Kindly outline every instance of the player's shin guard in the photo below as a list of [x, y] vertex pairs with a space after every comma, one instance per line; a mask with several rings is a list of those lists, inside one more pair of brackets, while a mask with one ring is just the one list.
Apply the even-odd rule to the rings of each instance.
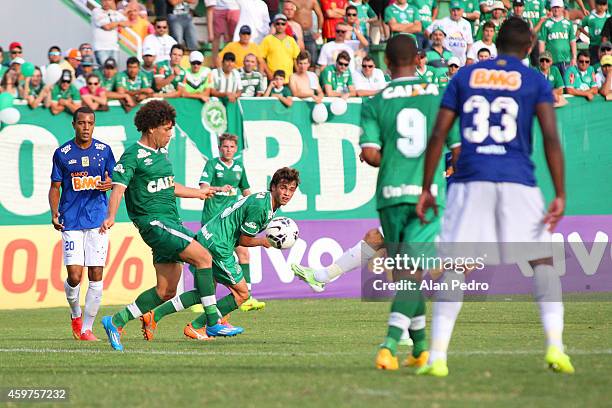
[[164, 303], [157, 293], [156, 287], [152, 287], [139, 295], [134, 302], [112, 316], [112, 322], [115, 327], [123, 327], [129, 321], [140, 317], [142, 314], [147, 312]]
[[69, 284], [67, 280], [64, 283], [64, 287], [66, 298], [70, 307], [71, 313], [71, 317], [74, 318], [80, 317], [82, 313], [80, 305], [80, 283], [73, 287]]
[[439, 359], [446, 361], [448, 348], [455, 322], [462, 306], [463, 300], [463, 291], [460, 289], [453, 289], [452, 282], [456, 280], [464, 282], [465, 278], [463, 274], [456, 273], [453, 271], [446, 271], [441, 278], [439, 282], [442, 288], [449, 288], [436, 291], [432, 308], [432, 314], [431, 333], [432, 337], [430, 350], [429, 365]]
[[234, 295], [230, 294], [219, 300], [217, 305], [219, 312], [221, 316], [225, 316], [227, 315], [238, 308], [237, 302], [235, 300]]
[[558, 274], [551, 265], [537, 265], [534, 269], [534, 295], [539, 306], [541, 319], [546, 337], [547, 346], [556, 346], [563, 352], [563, 345], [562, 336], [564, 323], [563, 320], [564, 310], [562, 300], [562, 291], [560, 278]]
[[212, 268], [205, 268], [203, 269], [198, 269], [194, 271], [194, 277], [196, 289], [198, 290], [201, 302], [203, 305], [206, 318], [206, 325], [211, 326], [216, 324], [219, 318], [216, 304], [215, 289], [215, 283], [213, 279]]
[[85, 301], [85, 306], [83, 318], [83, 324], [81, 333], [84, 333], [88, 330], [92, 330], [94, 320], [99, 310], [101, 302], [103, 287], [103, 281], [90, 281], [89, 283]]
[[198, 290], [191, 290], [178, 295], [154, 309], [154, 321], [157, 323], [164, 317], [170, 314], [181, 311], [196, 304], [200, 303], [200, 299]]

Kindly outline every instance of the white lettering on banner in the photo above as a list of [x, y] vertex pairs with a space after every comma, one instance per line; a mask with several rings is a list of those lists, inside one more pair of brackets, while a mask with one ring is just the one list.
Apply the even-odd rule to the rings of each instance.
[[[247, 148], [243, 152], [244, 167], [248, 170], [248, 177], [251, 184], [251, 190], [257, 191], [268, 190], [268, 181], [277, 169], [286, 166], [293, 166], [301, 159], [303, 151], [302, 135], [297, 127], [291, 123], [280, 121], [244, 121], [243, 125]], [[283, 207], [283, 212], [307, 211], [307, 197], [298, 188], [289, 204]], [[270, 158], [267, 149], [267, 138], [273, 138], [279, 145], [278, 154]]]
[[290, 265], [294, 263], [299, 264], [306, 252], [307, 244], [303, 239], [298, 239], [293, 246], [288, 251], [287, 259], [284, 256], [284, 252], [274, 248], [266, 248], [265, 251], [278, 275], [281, 282], [286, 283], [292, 282], [294, 278], [294, 273], [290, 270]]
[[[200, 151], [194, 142], [189, 138], [180, 138], [185, 141], [185, 160], [183, 161], [185, 168], [185, 185], [189, 187], [199, 188], [199, 182], [202, 171], [206, 163], [205, 156]], [[185, 210], [202, 211], [204, 203], [204, 201], [190, 198], [179, 198], [180, 209]], [[179, 139], [174, 141], [177, 143]]]
[[93, 137], [109, 145], [110, 146], [114, 157], [116, 161], [120, 161], [119, 160], [124, 151], [124, 143], [127, 139], [126, 131], [124, 126], [116, 125], [118, 126], [97, 126], [94, 128]]
[[[319, 172], [325, 177], [320, 177], [320, 192], [315, 199], [315, 207], [317, 211], [340, 211], [351, 210], [362, 206], [372, 199], [375, 193], [378, 170], [358, 160], [360, 150], [358, 144], [361, 130], [358, 126], [350, 124], [326, 123], [318, 125], [312, 125], [313, 138], [317, 140], [319, 159]], [[356, 163], [355, 186], [351, 192], [345, 192], [345, 173], [343, 151], [342, 145], [344, 140], [350, 141], [354, 153], [353, 157]]]
[[[60, 146], [53, 134], [42, 127], [28, 124], [18, 124], [5, 127], [0, 133], [0, 161], [3, 165], [3, 180], [0, 184], [0, 204], [15, 215], [26, 216], [40, 215], [49, 211], [47, 196], [48, 196], [53, 153]], [[23, 196], [23, 187], [20, 181], [20, 173], [19, 152], [23, 142], [31, 142], [33, 146], [31, 164], [34, 170], [32, 184], [33, 188], [32, 193], [29, 197]]]
[[311, 243], [310, 248], [308, 254], [308, 266], [312, 268], [317, 269], [323, 268], [321, 261], [323, 254], [330, 254], [332, 259], [335, 260], [339, 258], [343, 254], [344, 250], [343, 249], [338, 242], [331, 238], [323, 237]]

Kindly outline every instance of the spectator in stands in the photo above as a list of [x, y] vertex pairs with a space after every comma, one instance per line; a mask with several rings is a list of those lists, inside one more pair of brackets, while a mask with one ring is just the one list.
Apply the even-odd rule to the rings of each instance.
[[81, 106], [81, 100], [80, 93], [72, 83], [72, 72], [68, 70], [63, 70], [60, 78], [57, 84], [52, 88], [51, 95], [50, 111], [54, 116], [62, 112], [66, 111], [71, 114]]
[[337, 57], [335, 65], [330, 65], [326, 66], [321, 73], [321, 82], [325, 95], [329, 97], [341, 97], [345, 99], [351, 96], [356, 96], [356, 91], [353, 82], [351, 73], [349, 69], [351, 58], [349, 54], [345, 51], [341, 51]]
[[346, 33], [351, 29], [349, 25], [343, 22], [337, 24], [335, 29], [336, 33], [334, 41], [330, 41], [324, 44], [320, 51], [317, 63], [321, 71], [325, 69], [326, 66], [334, 64], [339, 53], [343, 51], [349, 54], [351, 62], [350, 70], [355, 70], [354, 55], [353, 48], [345, 42]]
[[[605, 21], [604, 25], [600, 34], [601, 36], [602, 43], [612, 41], [612, 16]], [[609, 7], [608, 12], [612, 14], [612, 11]]]
[[[153, 34], [155, 31], [152, 24], [151, 24], [146, 16], [144, 18], [139, 12], [139, 8], [136, 4], [132, 3], [127, 6], [124, 10], [126, 16], [128, 21], [131, 24], [130, 29], [136, 33], [142, 42], [149, 34]], [[122, 33], [129, 38], [131, 38], [131, 34], [126, 32]], [[132, 39], [133, 43], [137, 43], [136, 39]]]
[[604, 98], [608, 99], [612, 93], [612, 55], [606, 55], [601, 58], [601, 72], [596, 76], [597, 84], [599, 88], [599, 92]]
[[[316, 41], [321, 35], [321, 29], [324, 19], [323, 13], [318, 0], [292, 0], [295, 4], [297, 8], [294, 19], [299, 23], [302, 29], [304, 38], [304, 44], [305, 48], [309, 53], [313, 64], [318, 58], [318, 49]], [[318, 23], [318, 29], [315, 29], [313, 14], [315, 15]]]
[[242, 90], [241, 78], [239, 73], [235, 68], [236, 58], [234, 54], [229, 52], [223, 56], [221, 67], [213, 70], [212, 75], [213, 87], [211, 90], [211, 95], [221, 98], [226, 98], [231, 103], [236, 102], [240, 95]]
[[444, 47], [450, 50], [459, 61], [461, 65], [465, 64], [467, 54], [473, 42], [471, 27], [467, 20], [462, 18], [463, 12], [463, 2], [460, 0], [451, 0], [449, 7], [450, 9], [450, 16], [434, 21], [427, 31], [432, 32], [439, 27], [446, 35], [444, 38]]
[[19, 74], [16, 70], [11, 67], [5, 71], [0, 82], [0, 93], [8, 93], [15, 98], [20, 98], [19, 89]]
[[[612, 55], [612, 44], [608, 41], [606, 41], [601, 44], [598, 51], [598, 57], [599, 61], [606, 55]], [[597, 74], [600, 70], [600, 66], [601, 68], [600, 62], [596, 62], [598, 63], [592, 64], [592, 65]]]
[[467, 20], [470, 24], [472, 34], [476, 33], [479, 21], [481, 16], [480, 7], [480, 0], [465, 0], [464, 3], [464, 13], [463, 18]]
[[166, 98], [180, 97], [180, 88], [183, 84], [183, 80], [185, 76], [186, 72], [180, 65], [184, 52], [182, 46], [176, 43], [171, 49], [169, 61], [163, 61], [157, 64], [158, 71], [155, 75], [155, 88], [161, 92], [160, 96]]
[[269, 80], [271, 80], [274, 72], [278, 70], [283, 70], [289, 77], [293, 72], [294, 62], [300, 51], [298, 46], [294, 39], [286, 34], [285, 30], [287, 22], [287, 18], [282, 14], [277, 14], [274, 18], [274, 34], [267, 35], [260, 45], [261, 55], [267, 65], [263, 68]]
[[62, 70], [66, 70], [70, 71], [73, 78], [76, 78], [76, 70], [80, 65], [82, 60], [82, 56], [79, 50], [74, 48], [68, 50], [65, 58], [59, 65]]
[[80, 74], [77, 75], [73, 84], [79, 91], [82, 87], [86, 86], [87, 77], [94, 72], [94, 57], [90, 55], [83, 58], [79, 67]]
[[563, 0], [551, 0], [551, 10], [552, 16], [545, 21], [539, 33], [539, 50], [540, 54], [547, 50], [552, 54], [553, 59], [553, 63], [559, 70], [562, 76], [565, 77], [565, 72], [569, 66], [576, 66], [576, 43], [574, 30], [571, 22], [564, 17], [564, 5]]
[[[337, 34], [336, 29], [337, 25], [344, 20], [346, 7], [348, 6], [348, 0], [320, 0], [321, 6], [324, 15], [323, 30], [323, 38], [328, 41], [331, 41], [335, 39]], [[318, 24], [321, 24], [320, 20]], [[404, 1], [406, 0], [399, 0]]]
[[447, 75], [449, 80], [456, 74], [460, 67], [461, 62], [460, 61], [457, 57], [452, 57], [448, 62], [448, 68]]
[[504, 14], [506, 10], [502, 1], [494, 1], [492, 7], [491, 17], [488, 19], [481, 22], [477, 33], [475, 37], [477, 41], [478, 40], [483, 40], [484, 31], [484, 24], [489, 23], [489, 22], [493, 24], [494, 34], [492, 40], [495, 41], [498, 32], [500, 27], [504, 20]]
[[186, 72], [181, 92], [182, 97], [196, 99], [198, 99], [205, 103], [209, 101], [211, 86], [212, 88], [212, 77], [210, 68], [203, 66], [204, 58], [203, 54], [198, 51], [192, 51], [190, 54], [189, 59], [191, 67]]
[[47, 58], [48, 56], [48, 64], [41, 66], [40, 68], [43, 75], [44, 77], [46, 70], [50, 64], [59, 64], [61, 61], [61, 50], [59, 46], [54, 46], [49, 47]]
[[236, 28], [241, 14], [239, 6], [236, 0], [216, 0], [216, 4], [213, 11], [213, 27], [212, 50], [212, 58], [213, 64], [216, 64], [221, 39], [222, 37], [224, 42], [230, 42], [233, 37]]
[[155, 32], [146, 37], [143, 43], [143, 50], [145, 49], [152, 50], [157, 59], [158, 63], [169, 60], [172, 47], [177, 44], [176, 40], [168, 34], [168, 22], [166, 18], [157, 18], [154, 25]]
[[100, 86], [104, 88], [107, 99], [112, 100], [118, 100], [125, 109], [136, 105], [129, 94], [122, 94], [117, 91], [117, 65], [116, 60], [109, 58], [104, 62], [102, 73], [99, 77], [100, 79]]
[[358, 69], [353, 72], [353, 80], [357, 96], [370, 96], [374, 95], [386, 87], [387, 81], [382, 70], [376, 67], [374, 60], [370, 55], [363, 58], [361, 65], [361, 70]]
[[297, 8], [296, 4], [289, 0], [285, 0], [283, 4], [283, 8], [282, 12], [287, 18], [286, 34], [291, 36], [295, 39], [297, 44], [301, 51], [304, 50], [303, 32], [300, 24], [296, 21], [294, 19]]
[[590, 57], [588, 51], [580, 51], [578, 54], [578, 66], [570, 66], [566, 71], [564, 80], [567, 93], [571, 95], [585, 97], [588, 101], [592, 101], [594, 97], [598, 92], [594, 71], [590, 64]]
[[437, 84], [440, 90], [446, 89], [450, 80], [456, 73], [459, 69], [460, 62], [458, 58], [453, 56], [448, 61], [448, 69], [438, 68], [437, 77]]
[[[419, 19], [419, 11], [417, 8], [407, 4], [407, 0], [396, 0], [396, 2], [392, 4], [385, 9], [384, 20], [389, 26], [390, 30], [392, 36], [399, 34], [408, 34], [415, 38], [417, 38], [416, 34], [421, 33], [423, 29], [422, 23]], [[419, 46], [423, 47], [423, 44], [419, 42]]]
[[[608, 11], [608, 0], [595, 0], [595, 10], [592, 10], [582, 21], [578, 31], [588, 36], [590, 40], [589, 47], [590, 57], [594, 64], [600, 60], [598, 56], [599, 47], [602, 41], [602, 29], [607, 19], [611, 17]], [[588, 32], [584, 29], [588, 27]]]
[[243, 65], [239, 70], [241, 81], [242, 91], [241, 96], [254, 97], [259, 96], [263, 96], [267, 88], [267, 78], [257, 68], [257, 57], [253, 54], [247, 54], [244, 58]]
[[79, 90], [83, 104], [95, 111], [108, 111], [109, 109], [106, 89], [101, 86], [100, 78], [95, 74], [89, 74], [86, 78], [86, 85]]
[[139, 103], [153, 95], [152, 83], [149, 81], [149, 77], [140, 71], [140, 61], [135, 57], [129, 57], [126, 63], [126, 71], [117, 74], [117, 92], [121, 94], [128, 94], [134, 103]]
[[42, 73], [39, 67], [36, 67], [32, 76], [25, 78], [21, 91], [21, 98], [25, 100], [30, 108], [34, 109], [40, 106], [49, 107], [51, 100], [51, 86], [45, 86], [42, 79]]
[[141, 70], [144, 74], [148, 76], [150, 82], [154, 87], [155, 81], [154, 77], [157, 70], [155, 63], [156, 57], [154, 48], [144, 48], [142, 56], [143, 62], [141, 66]]
[[296, 62], [297, 71], [289, 79], [289, 86], [293, 96], [301, 98], [312, 98], [317, 103], [321, 103], [323, 98], [323, 92], [319, 83], [319, 79], [315, 73], [309, 70], [312, 62], [311, 57], [308, 51], [303, 51], [298, 56]]
[[430, 34], [430, 48], [426, 50], [427, 64], [435, 68], [442, 68], [447, 72], [448, 60], [453, 56], [452, 52], [444, 47], [443, 43], [446, 36], [445, 32], [439, 27], [435, 27]]
[[[266, 3], [262, 0], [237, 0], [240, 8], [240, 17], [233, 34], [233, 41], [236, 42], [240, 40], [240, 31], [243, 26], [248, 26], [251, 30], [251, 40], [256, 44], [260, 44], [263, 40], [270, 32], [270, 14]], [[241, 59], [237, 57], [237, 62], [241, 62]]]
[[123, 14], [117, 11], [114, 0], [101, 0], [101, 7], [97, 7], [93, 9], [91, 19], [93, 27], [93, 46], [96, 59], [100, 65], [109, 58], [113, 58], [117, 60], [119, 55], [118, 32], [119, 27], [126, 27], [132, 25]]
[[93, 62], [93, 67], [95, 70], [96, 66], [95, 61], [95, 57], [92, 45], [89, 43], [82, 43], [79, 47], [79, 51], [82, 59], [80, 64], [75, 70], [75, 74], [78, 78], [83, 73], [82, 64], [85, 59], [89, 60]]
[[10, 62], [9, 69], [10, 69], [14, 70], [17, 74], [18, 75], [18, 79], [19, 81], [22, 77], [21, 72], [21, 67], [26, 61], [21, 57], [15, 57], [17, 58], [13, 58]]
[[564, 82], [562, 77], [557, 67], [552, 65], [553, 61], [551, 53], [547, 50], [539, 56], [539, 62], [538, 71], [542, 73], [546, 78], [550, 84], [553, 90], [554, 102], [558, 103], [563, 92], [564, 86]]
[[361, 25], [358, 18], [358, 11], [356, 6], [350, 5], [346, 9], [346, 23], [349, 27], [345, 36], [346, 43], [350, 45], [355, 52], [356, 56], [358, 54], [362, 57], [367, 55], [367, 49], [369, 45], [369, 41], [366, 37], [367, 31], [362, 31]]
[[272, 81], [270, 83], [264, 95], [264, 96], [269, 97], [274, 97], [278, 98], [281, 103], [287, 107], [291, 107], [293, 102], [292, 98], [292, 94], [290, 88], [284, 85], [285, 80], [285, 74], [283, 70], [278, 70], [274, 72]]
[[474, 43], [471, 47], [467, 54], [467, 59], [466, 64], [470, 64], [474, 63], [477, 59], [477, 53], [483, 48], [488, 50], [491, 57], [493, 58], [497, 57], [497, 50], [496, 46], [494, 42], [495, 30], [495, 24], [491, 21], [486, 21], [481, 27], [482, 38]]
[[236, 64], [237, 68], [242, 68], [244, 59], [247, 54], [252, 54], [256, 56], [260, 63], [264, 63], [261, 57], [261, 52], [259, 46], [255, 43], [251, 41], [251, 37], [252, 29], [247, 25], [243, 25], [239, 31], [239, 41], [228, 43], [219, 54], [216, 66], [220, 66], [223, 56], [228, 52], [232, 52], [236, 57]]
[[9, 46], [9, 54], [10, 58], [9, 61], [11, 61], [15, 59], [16, 58], [23, 58], [23, 48], [20, 42], [11, 42]]
[[429, 84], [437, 82], [437, 71], [431, 67], [427, 65], [427, 61], [426, 50], [420, 49], [417, 53], [417, 61], [416, 68], [415, 72], [421, 81]]
[[492, 58], [490, 50], [487, 48], [482, 48], [478, 51], [477, 56], [477, 58], [479, 62], [488, 60]]
[[134, 9], [141, 18], [148, 19], [147, 7], [138, 0], [121, 0], [117, 2], [117, 10], [126, 14], [130, 8]]
[[433, 21], [437, 19], [438, 9], [437, 0], [410, 0], [409, 4], [417, 9], [419, 13], [418, 20], [421, 21], [422, 29], [425, 30]]
[[197, 0], [168, 0], [168, 4], [167, 9], [168, 15], [167, 17], [170, 28], [170, 35], [180, 44], [185, 44], [188, 50], [198, 50], [198, 43], [196, 30], [191, 13], [191, 9], [190, 5], [197, 3]]

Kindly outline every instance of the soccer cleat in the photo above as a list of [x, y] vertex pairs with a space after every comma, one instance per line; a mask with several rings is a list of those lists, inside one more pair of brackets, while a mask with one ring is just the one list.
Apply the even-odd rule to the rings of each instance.
[[86, 330], [86, 331], [80, 334], [80, 340], [83, 341], [99, 341], [99, 339], [95, 336], [91, 330]]
[[320, 282], [315, 279], [314, 275], [314, 271], [312, 268], [306, 267], [296, 264], [292, 264], [291, 269], [298, 278], [305, 282], [311, 287], [313, 291], [319, 293], [324, 291], [325, 287], [325, 283]]
[[240, 306], [240, 310], [241, 310], [245, 312], [255, 310], [260, 310], [264, 309], [266, 304], [265, 302], [261, 302], [251, 296]]
[[154, 319], [154, 311], [152, 310], [140, 316], [140, 318], [142, 325], [141, 331], [145, 340], [149, 341], [153, 340], [155, 329], [156, 331], [157, 324]]
[[123, 351], [123, 347], [120, 340], [120, 333], [118, 329], [114, 325], [112, 322], [112, 316], [104, 316], [101, 321], [107, 335], [110, 344], [113, 349], [119, 351]]
[[392, 355], [390, 350], [386, 348], [380, 348], [377, 354], [376, 358], [375, 365], [377, 369], [386, 370], [398, 370], [399, 366], [398, 359], [397, 357]]
[[446, 361], [442, 359], [435, 360], [431, 365], [426, 365], [420, 368], [416, 371], [416, 375], [425, 375], [439, 377], [444, 377], [448, 376], [449, 372]]
[[545, 359], [550, 369], [555, 372], [568, 374], [572, 374], [576, 371], [571, 363], [570, 357], [562, 351], [556, 346], [549, 346], [546, 354]]
[[72, 334], [75, 340], [80, 340], [82, 327], [82, 319], [79, 315], [79, 317], [73, 318], [71, 316], [71, 322]]
[[240, 327], [236, 327], [226, 324], [222, 324], [218, 322], [218, 323], [212, 326], [206, 326], [206, 335], [213, 337], [232, 337], [243, 333], [244, 329]]
[[184, 329], [184, 335], [189, 338], [197, 340], [202, 341], [214, 340], [214, 337], [208, 336], [206, 332], [206, 327], [201, 327], [203, 328], [197, 329], [193, 328], [192, 324], [190, 322]]
[[414, 357], [411, 353], [403, 363], [403, 366], [408, 367], [414, 367], [419, 368], [424, 367], [427, 363], [429, 357], [429, 353], [428, 351], [424, 351], [420, 353], [419, 357]]

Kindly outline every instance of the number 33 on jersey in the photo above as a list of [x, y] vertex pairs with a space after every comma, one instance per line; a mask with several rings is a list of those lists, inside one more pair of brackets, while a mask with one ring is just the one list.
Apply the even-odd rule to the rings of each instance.
[[[381, 150], [381, 160], [377, 184], [377, 210], [404, 203], [416, 204], [421, 193], [425, 158], [425, 151], [439, 107], [441, 99], [436, 85], [426, 84], [419, 78], [396, 78], [384, 89], [362, 105], [361, 125], [363, 132], [360, 141], [361, 147], [373, 147]], [[439, 205], [444, 205], [445, 185], [442, 163], [432, 185], [432, 191]], [[457, 131], [451, 131], [446, 145], [450, 148], [460, 145]]]

